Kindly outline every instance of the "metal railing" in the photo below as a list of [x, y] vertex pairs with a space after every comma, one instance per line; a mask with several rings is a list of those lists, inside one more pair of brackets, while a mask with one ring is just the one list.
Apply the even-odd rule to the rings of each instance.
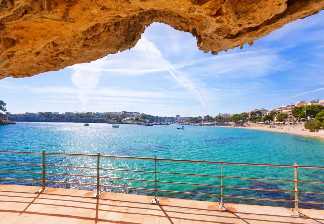
[[0, 184], [20, 184], [41, 186], [43, 191], [48, 187], [83, 188], [94, 190], [98, 198], [102, 191], [108, 191], [151, 195], [157, 204], [160, 196], [195, 199], [200, 200], [218, 201], [223, 208], [226, 202], [239, 202], [253, 204], [278, 205], [290, 206], [297, 215], [299, 207], [324, 208], [324, 166], [303, 166], [296, 163], [292, 165], [253, 163], [220, 162], [212, 161], [169, 159], [153, 157], [116, 156], [112, 155], [79, 153], [51, 152], [0, 151]]

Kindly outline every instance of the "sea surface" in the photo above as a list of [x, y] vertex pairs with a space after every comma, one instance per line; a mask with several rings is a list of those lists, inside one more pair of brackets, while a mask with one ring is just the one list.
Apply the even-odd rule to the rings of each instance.
[[[77, 123], [19, 123], [15, 125], [0, 126], [0, 150], [10, 151], [57, 152], [70, 152], [99, 153], [111, 155], [193, 160], [202, 160], [247, 163], [264, 163], [292, 165], [296, 163], [299, 165], [324, 166], [324, 141], [320, 140], [284, 134], [244, 129], [213, 127], [185, 126], [185, 130], [176, 130], [177, 125], [163, 126], [152, 126], [120, 125], [120, 128], [114, 128], [109, 124], [91, 124], [87, 127]], [[141, 160], [101, 158], [100, 165], [103, 169], [100, 174], [105, 177], [101, 182], [102, 190], [146, 194], [154, 194], [154, 189], [160, 189], [159, 196], [163, 196], [219, 201], [221, 193], [221, 185], [224, 186], [224, 201], [264, 204], [282, 204], [289, 207], [294, 194], [293, 187], [294, 169], [289, 167], [255, 167], [197, 163], [178, 163], [167, 161]], [[95, 169], [88, 169], [64, 167], [58, 166], [79, 166], [96, 167], [97, 157], [78, 157], [55, 155], [46, 155], [48, 186], [61, 186], [69, 188], [78, 188], [95, 189]], [[41, 172], [41, 166], [30, 167], [22, 163], [31, 162], [37, 164], [41, 163], [41, 155], [33, 155], [0, 153], [0, 170], [4, 170], [0, 176], [0, 183], [22, 183], [19, 178], [36, 179], [28, 184], [35, 186], [40, 175], [23, 173], [26, 171]], [[299, 184], [300, 198], [304, 207], [324, 207], [324, 170], [298, 168], [299, 179], [305, 181]], [[321, 192], [322, 195], [311, 194], [306, 192]], [[13, 180], [1, 179], [1, 177], [17, 178]], [[178, 182], [177, 186], [167, 182]], [[310, 200], [317, 204], [307, 204]], [[79, 177], [80, 174], [91, 177]], [[159, 174], [154, 175], [155, 168]], [[15, 170], [23, 171], [15, 174]], [[186, 185], [185, 181], [194, 185]], [[241, 196], [252, 199], [242, 199]], [[275, 201], [263, 200], [269, 198]], [[89, 187], [86, 183], [93, 183]], [[155, 179], [159, 181], [156, 186]], [[220, 177], [224, 175], [222, 182]], [[257, 198], [261, 200], [255, 200], [251, 198]]]

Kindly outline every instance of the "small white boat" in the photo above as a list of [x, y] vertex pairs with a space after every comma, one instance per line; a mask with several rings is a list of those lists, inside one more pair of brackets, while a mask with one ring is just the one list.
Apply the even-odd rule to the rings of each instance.
[[177, 127], [178, 130], [184, 130], [184, 126], [180, 126], [182, 127]]
[[112, 128], [119, 128], [119, 125], [118, 124], [114, 124], [113, 123]]

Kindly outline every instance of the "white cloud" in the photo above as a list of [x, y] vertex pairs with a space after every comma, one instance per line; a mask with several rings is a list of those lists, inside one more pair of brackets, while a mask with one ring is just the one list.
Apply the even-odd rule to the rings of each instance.
[[[175, 66], [168, 60], [164, 57], [161, 51], [154, 43], [143, 36], [138, 42], [134, 48], [127, 52], [109, 56], [90, 63], [76, 65], [71, 67], [72, 71], [72, 82], [78, 90], [79, 99], [85, 107], [89, 103], [89, 95], [93, 95], [93, 92], [98, 92], [97, 86], [102, 75], [103, 74], [112, 76], [117, 75], [131, 75], [133, 76], [157, 73], [169, 74], [174, 80], [179, 85], [192, 94], [200, 103], [202, 107], [206, 107], [206, 102], [202, 93], [196, 83], [184, 72], [179, 71], [176, 65]], [[149, 95], [145, 96], [149, 98]], [[155, 94], [150, 94], [151, 96]]]
[[[108, 98], [114, 98], [118, 97], [121, 98], [146, 98], [157, 99], [170, 98], [170, 94], [160, 91], [138, 91], [123, 89], [113, 88], [107, 89], [101, 88], [97, 88], [95, 91], [89, 92], [89, 97], [100, 97], [100, 96]], [[68, 97], [75, 96], [79, 89], [74, 87], [46, 86], [32, 86], [34, 87], [26, 86], [20, 86], [19, 89], [24, 92], [28, 92], [30, 93], [47, 95], [56, 96], [60, 98], [63, 97]], [[7, 85], [3, 85], [3, 87], [8, 89], [17, 90], [17, 86]], [[2, 84], [0, 86], [2, 89]]]
[[324, 33], [324, 25], [323, 21], [324, 11], [317, 14], [303, 19], [301, 19], [288, 24], [281, 28], [273, 32], [269, 35], [257, 41], [257, 43], [265, 44], [270, 45], [280, 51], [286, 50], [290, 48], [299, 47], [303, 47], [313, 43], [317, 44], [318, 43], [322, 42]]
[[217, 56], [204, 59], [199, 62], [193, 62], [191, 65], [187, 64], [188, 68], [198, 75], [203, 75], [207, 76], [211, 78], [240, 79], [244, 79], [248, 78], [253, 79], [270, 75], [273, 72], [280, 70], [286, 69], [291, 65], [287, 61], [280, 57], [280, 55], [275, 52], [268, 49], [262, 49], [258, 50], [252, 50], [235, 52], [227, 54], [221, 54]]

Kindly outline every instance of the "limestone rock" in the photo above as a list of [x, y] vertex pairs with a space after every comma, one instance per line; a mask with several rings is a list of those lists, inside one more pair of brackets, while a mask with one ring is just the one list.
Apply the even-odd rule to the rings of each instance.
[[324, 0], [0, 0], [0, 79], [8, 76], [17, 77], [31, 76], [43, 72], [61, 69], [67, 66], [78, 63], [87, 62], [133, 47], [140, 38], [146, 27], [154, 22], [160, 22], [168, 24], [181, 31], [191, 32], [197, 39], [197, 46], [203, 51], [216, 53], [220, 51], [252, 43], [256, 39], [264, 36], [290, 22], [316, 13], [324, 8]]

